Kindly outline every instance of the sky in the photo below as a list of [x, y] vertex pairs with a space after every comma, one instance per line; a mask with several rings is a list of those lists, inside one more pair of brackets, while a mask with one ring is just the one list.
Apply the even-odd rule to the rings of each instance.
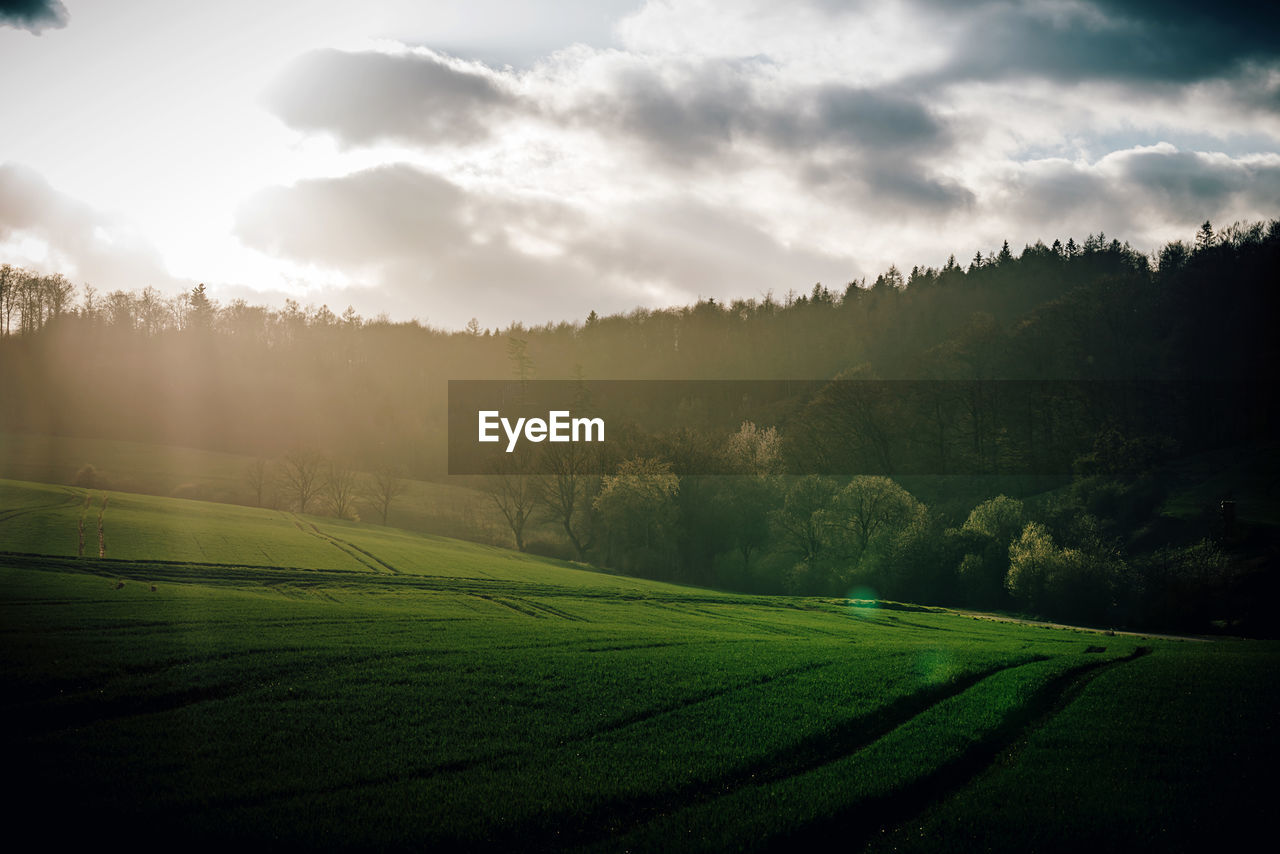
[[1280, 218], [1280, 16], [1244, 4], [1101, 0], [897, 0], [608, 0], [421, 2], [402, 0], [220, 0], [0, 0], [0, 260], [108, 291], [149, 287], [175, 294], [204, 282], [213, 298], [280, 305], [285, 299], [459, 329], [473, 316], [485, 327], [579, 320], [589, 314], [806, 292], [818, 281], [833, 289], [897, 266], [929, 265], [1026, 244], [1104, 232], [1146, 253], [1193, 235], [1200, 224]]

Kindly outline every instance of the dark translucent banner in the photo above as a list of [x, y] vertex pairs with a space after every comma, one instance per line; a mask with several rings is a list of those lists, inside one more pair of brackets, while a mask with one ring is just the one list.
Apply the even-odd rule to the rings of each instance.
[[1064, 475], [1076, 473], [1135, 474], [1174, 456], [1275, 435], [1276, 394], [1268, 384], [1243, 382], [1083, 381], [876, 381], [864, 380], [514, 381], [450, 381], [449, 386], [449, 474], [555, 474], [569, 469], [580, 474], [611, 474], [626, 459], [647, 458], [665, 461], [676, 474]]

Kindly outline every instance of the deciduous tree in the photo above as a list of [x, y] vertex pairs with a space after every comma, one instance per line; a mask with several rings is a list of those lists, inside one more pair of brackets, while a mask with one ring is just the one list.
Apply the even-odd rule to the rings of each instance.
[[356, 520], [358, 517], [355, 511], [355, 502], [357, 495], [357, 477], [355, 472], [346, 462], [330, 460], [328, 464], [323, 483], [323, 492], [332, 513], [340, 519]]
[[299, 512], [306, 513], [313, 500], [320, 495], [324, 484], [322, 476], [326, 459], [321, 452], [313, 448], [295, 448], [285, 455], [279, 466], [281, 491], [297, 506]]
[[505, 519], [511, 531], [518, 551], [525, 551], [524, 531], [532, 518], [538, 502], [539, 492], [536, 478], [526, 473], [529, 469], [528, 445], [518, 446], [513, 454], [503, 456], [495, 466], [492, 472], [484, 477], [483, 488]]
[[391, 504], [408, 490], [408, 483], [403, 477], [401, 469], [392, 465], [383, 465], [375, 469], [372, 480], [365, 489], [365, 499], [380, 516], [382, 524], [386, 526]]

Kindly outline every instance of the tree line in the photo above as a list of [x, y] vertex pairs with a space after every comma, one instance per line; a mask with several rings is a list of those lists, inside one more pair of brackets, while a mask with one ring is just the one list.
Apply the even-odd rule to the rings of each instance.
[[[513, 546], [545, 555], [594, 563], [630, 574], [752, 592], [865, 597], [1016, 611], [1097, 625], [1205, 631], [1214, 619], [1228, 620], [1236, 631], [1268, 626], [1273, 569], [1240, 560], [1245, 537], [1213, 512], [1170, 528], [1160, 511], [1171, 485], [1148, 441], [1107, 433], [1096, 438], [1094, 450], [1079, 459], [1076, 474], [1048, 485], [1040, 478], [891, 478], [879, 475], [787, 475], [779, 473], [783, 443], [777, 430], [748, 423], [721, 442], [704, 442], [687, 433], [653, 456], [625, 456], [608, 475], [582, 465], [580, 445], [545, 449], [557, 459], [540, 474], [503, 472], [477, 479], [508, 522]], [[732, 475], [679, 475], [696, 453], [717, 454]], [[1123, 471], [1106, 466], [1107, 460], [1125, 460]]]
[[244, 476], [256, 506], [295, 509], [301, 513], [328, 514], [344, 520], [360, 521], [359, 506], [364, 506], [369, 517], [386, 526], [392, 505], [408, 490], [408, 483], [398, 468], [389, 465], [381, 466], [370, 472], [359, 472], [343, 460], [331, 458], [316, 448], [292, 448], [276, 461], [260, 457], [249, 463]]
[[[1280, 221], [1202, 230], [1148, 257], [1105, 235], [978, 254], [965, 266], [892, 268], [874, 279], [756, 298], [636, 311], [572, 323], [452, 331], [287, 302], [280, 308], [219, 301], [202, 287], [168, 298], [151, 289], [103, 294], [13, 267], [5, 268], [0, 370], [7, 405], [0, 412], [2, 429], [180, 444], [284, 461], [299, 448], [313, 448], [357, 471], [393, 470], [418, 479], [444, 477], [447, 380], [496, 378], [1114, 381], [1157, 380], [1172, 384], [1240, 380], [1263, 384], [1275, 378]], [[672, 431], [638, 435], [591, 477], [571, 458], [539, 477], [497, 471], [485, 480], [516, 546], [635, 572], [744, 589], [845, 594], [855, 585], [922, 601], [1019, 606], [1063, 617], [1063, 602], [1092, 619], [1150, 624], [1194, 597], [1166, 591], [1214, 586], [1211, 612], [1223, 613], [1228, 578], [1232, 546], [1206, 522], [1194, 531], [1157, 531], [1160, 505], [1170, 488], [1159, 472], [1172, 457], [1259, 440], [1267, 428], [1270, 407], [1191, 407], [1171, 436], [1107, 400], [1086, 418], [1075, 404], [1019, 417], [1007, 400], [953, 399], [932, 413], [926, 404], [823, 395], [821, 381], [814, 394], [753, 423], [728, 430], [693, 411]], [[1024, 421], [1065, 476], [1056, 480], [1000, 474], [1002, 455]], [[877, 474], [794, 477], [779, 473], [804, 453], [835, 459], [829, 470]], [[320, 496], [295, 485], [275, 491], [294, 505], [319, 508]], [[950, 476], [973, 458], [996, 464], [992, 478]], [[878, 523], [864, 506], [891, 514]], [[735, 470], [729, 478], [694, 473]]]

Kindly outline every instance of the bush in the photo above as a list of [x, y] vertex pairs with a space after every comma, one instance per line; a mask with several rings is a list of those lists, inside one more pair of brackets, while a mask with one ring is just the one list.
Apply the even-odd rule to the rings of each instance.
[[1088, 535], [1081, 538], [1077, 548], [1060, 548], [1054, 542], [1047, 528], [1038, 522], [1028, 523], [1017, 540], [1009, 548], [1009, 566], [1007, 585], [1010, 593], [1038, 613], [1057, 619], [1078, 621], [1095, 624], [1113, 624], [1121, 612], [1121, 599], [1131, 586], [1128, 567], [1111, 545], [1096, 535], [1096, 521], [1086, 515], [1079, 522]]
[[1060, 557], [1060, 553], [1046, 527], [1038, 522], [1028, 522], [1019, 536], [1009, 547], [1009, 567], [1006, 578], [1006, 585], [1011, 595], [1032, 607], [1039, 607], [1043, 602], [1048, 577], [1052, 574]]
[[952, 552], [959, 555], [952, 559], [950, 565], [956, 567], [957, 580], [965, 602], [973, 607], [994, 608], [1007, 604], [1006, 580], [1010, 565], [1010, 546], [1024, 528], [1026, 514], [1022, 502], [1004, 495], [999, 495], [976, 506], [959, 529], [949, 529], [946, 534]]
[[962, 527], [963, 531], [982, 534], [997, 540], [1005, 548], [1021, 533], [1026, 520], [1023, 502], [1001, 494], [980, 504], [973, 509]]

